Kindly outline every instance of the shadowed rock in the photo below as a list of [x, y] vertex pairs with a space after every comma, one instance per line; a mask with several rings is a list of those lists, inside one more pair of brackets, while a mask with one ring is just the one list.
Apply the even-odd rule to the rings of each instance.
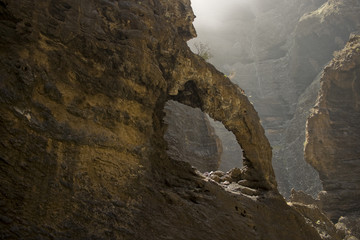
[[[189, 239], [321, 239], [317, 231], [307, 224], [303, 216], [287, 205], [276, 189], [275, 177], [271, 165], [271, 150], [254, 108], [238, 87], [233, 84], [212, 66], [193, 54], [186, 45], [186, 40], [196, 35], [192, 23], [194, 17], [188, 0], [109, 1], [97, 0], [78, 1], [72, 0], [55, 1], [47, 0], [0, 0], [0, 39], [0, 127], [0, 238], [17, 239]], [[228, 174], [236, 183], [225, 187], [197, 173], [188, 163], [171, 160], [166, 151], [164, 115], [164, 105], [170, 98], [191, 106], [199, 107], [234, 133], [244, 152], [244, 169]]]
[[214, 129], [211, 125], [207, 116], [198, 109], [192, 108], [173, 101], [168, 101], [165, 106], [165, 110], [166, 116], [164, 117], [164, 121], [168, 126], [164, 137], [168, 144], [168, 155], [175, 160], [188, 162], [202, 172], [210, 172], [218, 169], [221, 161], [222, 147], [221, 141], [215, 133]]

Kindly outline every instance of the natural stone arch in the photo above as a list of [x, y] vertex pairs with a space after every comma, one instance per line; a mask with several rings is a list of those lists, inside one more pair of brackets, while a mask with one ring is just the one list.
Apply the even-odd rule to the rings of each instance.
[[[243, 92], [241, 88], [234, 84], [227, 78], [213, 67], [197, 57], [189, 54], [189, 58], [185, 60], [179, 58], [172, 74], [173, 79], [178, 80], [168, 89], [169, 98], [193, 107], [198, 107], [204, 112], [214, 119], [223, 123], [226, 128], [234, 134], [244, 153], [244, 158], [243, 163], [245, 171], [245, 176], [248, 186], [269, 189], [276, 189], [277, 186], [271, 162], [272, 151], [263, 129], [256, 111]], [[197, 70], [193, 68], [195, 65]]]
[[[169, 18], [169, 22], [176, 27], [179, 37], [167, 42], [170, 46], [176, 46], [176, 48], [169, 47], [161, 52], [162, 56], [160, 63], [166, 81], [167, 89], [167, 99], [173, 99], [187, 105], [199, 108], [215, 120], [222, 122], [225, 127], [234, 134], [244, 153], [243, 167], [246, 171], [244, 176], [248, 181], [249, 186], [275, 190], [277, 186], [271, 161], [272, 155], [272, 151], [261, 124], [257, 113], [241, 89], [234, 84], [213, 66], [207, 63], [200, 57], [191, 52], [186, 43], [189, 39], [196, 37], [196, 33], [193, 27], [192, 22], [195, 16], [190, 9], [186, 16], [180, 12], [181, 6], [189, 6], [189, 0], [181, 0], [176, 3], [176, 13], [173, 18]], [[167, 2], [161, 1], [164, 6], [168, 6]], [[166, 48], [163, 44], [162, 48]]]
[[208, 173], [218, 171], [227, 172], [234, 168], [242, 168], [243, 151], [237, 141], [234, 134], [226, 129], [222, 123], [213, 119], [199, 108], [192, 107], [173, 100], [168, 100], [165, 104], [164, 111], [165, 115], [162, 120], [166, 127], [165, 128], [164, 138], [167, 143], [166, 151], [169, 157], [176, 161], [183, 161], [189, 163], [198, 170], [203, 173]]

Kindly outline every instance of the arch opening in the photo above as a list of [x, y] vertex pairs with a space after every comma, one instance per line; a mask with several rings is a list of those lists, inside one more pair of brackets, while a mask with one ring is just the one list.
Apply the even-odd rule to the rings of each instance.
[[[224, 77], [221, 73], [217, 72], [214, 68], [210, 68], [208, 72], [195, 74], [191, 72], [193, 80], [186, 80], [188, 77], [184, 80], [169, 88], [169, 94], [166, 99], [171, 99], [192, 107], [198, 107], [214, 119], [222, 122], [226, 128], [234, 134], [238, 143], [243, 150], [243, 166], [241, 170], [242, 180], [242, 185], [252, 188], [268, 190], [272, 189], [276, 189], [277, 186], [271, 162], [271, 147], [265, 135], [258, 116], [254, 108], [247, 98], [242, 92], [242, 89], [231, 83], [229, 79]], [[176, 75], [186, 74], [177, 69]], [[194, 62], [200, 59], [193, 58]]]
[[[166, 101], [164, 110], [165, 114], [164, 121], [167, 127], [164, 137], [168, 145], [168, 155], [175, 160], [188, 162], [199, 171], [204, 173], [218, 171], [226, 172], [234, 168], [242, 168], [243, 151], [237, 141], [233, 133], [227, 130], [222, 123], [214, 120], [204, 113], [198, 108], [193, 108], [173, 100]], [[184, 96], [190, 96], [187, 94]]]

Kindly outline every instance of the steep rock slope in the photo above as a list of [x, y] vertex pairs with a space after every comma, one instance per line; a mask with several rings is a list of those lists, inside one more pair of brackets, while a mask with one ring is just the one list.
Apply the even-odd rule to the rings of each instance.
[[[295, 113], [287, 126], [283, 142], [288, 143], [286, 147], [279, 152], [278, 156], [282, 163], [287, 162], [291, 164], [284, 164], [291, 169], [288, 173], [289, 187], [293, 186], [306, 191], [314, 196], [316, 196], [320, 188], [319, 183], [314, 177], [313, 170], [308, 167], [304, 164], [303, 151], [303, 144], [305, 140], [305, 123], [315, 102], [319, 88], [319, 81], [322, 70], [322, 66], [330, 60], [334, 51], [342, 48], [347, 40], [351, 32], [359, 29], [360, 19], [358, 16], [360, 9], [359, 1], [328, 1], [318, 9], [302, 16], [298, 24], [295, 33], [294, 47], [291, 49], [290, 74], [294, 82], [293, 85], [296, 86], [297, 92], [301, 94], [297, 101]], [[308, 176], [303, 179], [302, 176]]]
[[360, 5], [358, 1], [348, 0], [332, 0], [324, 3], [317, 9], [304, 14], [296, 25], [289, 51], [289, 64], [286, 68], [288, 72], [288, 81], [289, 85], [282, 90], [289, 89], [292, 95], [292, 99], [286, 103], [284, 101], [284, 106], [289, 106], [287, 114], [290, 118], [283, 126], [284, 130], [278, 143], [279, 151], [274, 151], [274, 167], [276, 171], [281, 177], [280, 181], [284, 183], [282, 190], [287, 196], [291, 188], [303, 190], [315, 196], [321, 189], [321, 187], [318, 175], [312, 168], [307, 165], [304, 159], [303, 146], [305, 139], [305, 124], [309, 111], [314, 104], [319, 88], [319, 76], [325, 64], [331, 60], [333, 52], [342, 48], [348, 39], [351, 32], [359, 29], [360, 19], [357, 14], [360, 10]]
[[321, 88], [316, 105], [307, 121], [305, 153], [306, 160], [319, 171], [324, 189], [320, 196], [324, 211], [328, 214], [331, 219], [335, 222], [342, 216], [357, 217], [359, 222], [360, 210], [359, 202], [360, 194], [360, 126], [359, 128], [360, 117], [360, 35], [352, 37], [349, 42], [343, 50], [337, 53], [331, 62], [325, 69], [321, 79]]
[[308, 1], [293, 0], [289, 1], [272, 1], [245, 1], [229, 10], [227, 15], [222, 20], [224, 26], [216, 30], [203, 28], [199, 30], [200, 41], [208, 42], [213, 52], [214, 57], [211, 61], [223, 71], [232, 77], [232, 81], [240, 85], [252, 101], [259, 115], [273, 149], [273, 164], [276, 174], [280, 192], [288, 197], [292, 188], [305, 191], [315, 196], [322, 189], [318, 174], [303, 158], [303, 144], [305, 140], [305, 122], [311, 108], [315, 103], [319, 84], [318, 76], [327, 62], [331, 60], [333, 51], [341, 49], [349, 38], [350, 33], [359, 29], [360, 23], [359, 13], [360, 9], [359, 1], [354, 0]]
[[[196, 34], [191, 23], [194, 17], [188, 0], [167, 1], [163, 0], [134, 1], [70, 0], [54, 1], [50, 0], [0, 0], [0, 54], [1, 89], [0, 100], [0, 216], [1, 239], [240, 239], [321, 239], [316, 230], [306, 222], [302, 215], [288, 206], [277, 192], [275, 178], [271, 164], [271, 149], [254, 109], [242, 92], [213, 67], [191, 53], [185, 42]], [[165, 102], [170, 99], [200, 108], [233, 132], [244, 151], [244, 167], [236, 177], [230, 179], [232, 188], [226, 188], [196, 173], [188, 163], [173, 160], [168, 157], [164, 137], [166, 127], [163, 122]]]

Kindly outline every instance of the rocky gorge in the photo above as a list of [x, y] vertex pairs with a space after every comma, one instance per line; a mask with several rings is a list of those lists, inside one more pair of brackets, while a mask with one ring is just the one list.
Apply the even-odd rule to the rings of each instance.
[[360, 223], [360, 212], [358, 200], [360, 195], [359, 163], [360, 165], [359, 126], [360, 119], [359, 116], [360, 72], [360, 35], [353, 35], [350, 40], [343, 50], [336, 53], [334, 58], [326, 67], [320, 81], [321, 85], [317, 100], [312, 112], [307, 121], [306, 130], [305, 155], [306, 160], [319, 172], [322, 182], [324, 190], [320, 193], [320, 201], [322, 204], [322, 208], [335, 223], [341, 217], [350, 218], [353, 222], [354, 232], [359, 239], [360, 235], [359, 229]]
[[275, 5], [273, 1], [242, 1], [222, 16], [222, 27], [215, 31], [211, 28], [200, 25], [198, 31], [200, 36], [192, 42], [200, 41], [208, 43], [214, 56], [210, 61], [227, 75], [232, 76], [232, 81], [243, 88], [258, 112], [261, 120], [273, 149], [273, 165], [279, 185], [279, 190], [284, 196], [288, 197], [292, 188], [304, 191], [315, 197], [322, 188], [318, 173], [305, 161], [303, 147], [305, 139], [305, 125], [310, 110], [315, 104], [317, 94], [320, 88], [320, 76], [324, 66], [332, 59], [334, 51], [342, 49], [348, 40], [351, 33], [359, 30], [360, 21], [358, 14], [360, 9], [359, 2], [350, 0], [319, 1], [284, 1], [278, 0]]
[[[353, 233], [358, 237], [359, 222], [358, 217], [358, 183], [357, 179], [359, 166], [358, 159], [358, 135], [356, 126], [358, 122], [357, 95], [358, 66], [357, 61], [357, 35], [359, 31], [359, 1], [327, 1], [279, 1], [274, 5], [266, 5], [264, 1], [248, 2], [244, 1], [233, 9], [228, 9], [222, 23], [225, 25], [216, 32], [200, 24], [198, 41], [208, 42], [214, 56], [210, 61], [232, 77], [233, 82], [243, 87], [258, 111], [268, 137], [273, 148], [273, 164], [280, 190], [284, 196], [294, 200], [291, 189], [302, 190], [319, 199], [305, 202], [316, 205], [326, 213], [337, 226], [345, 229], [345, 223], [351, 226]], [[344, 51], [334, 52], [345, 47]], [[327, 63], [334, 57], [332, 61], [327, 67]]]
[[[272, 151], [257, 113], [242, 89], [208, 63], [191, 51], [186, 42], [197, 35], [192, 24], [194, 17], [189, 0], [147, 0], [141, 1], [89, 0], [85, 1], [65, 0], [0, 0], [0, 71], [1, 75], [0, 88], [0, 239], [230, 239], [341, 239], [352, 234], [340, 227], [336, 228], [316, 205], [298, 199], [289, 205], [279, 193], [272, 165]], [[187, 162], [177, 158], [168, 151], [172, 148], [166, 140], [170, 127], [165, 113], [170, 100], [192, 107], [198, 108], [232, 132], [243, 152], [243, 167], [224, 172], [201, 173]], [[207, 140], [215, 154], [221, 148], [215, 136]], [[214, 130], [208, 125], [199, 128], [212, 135]], [[211, 153], [214, 162], [218, 162], [218, 155]]]

